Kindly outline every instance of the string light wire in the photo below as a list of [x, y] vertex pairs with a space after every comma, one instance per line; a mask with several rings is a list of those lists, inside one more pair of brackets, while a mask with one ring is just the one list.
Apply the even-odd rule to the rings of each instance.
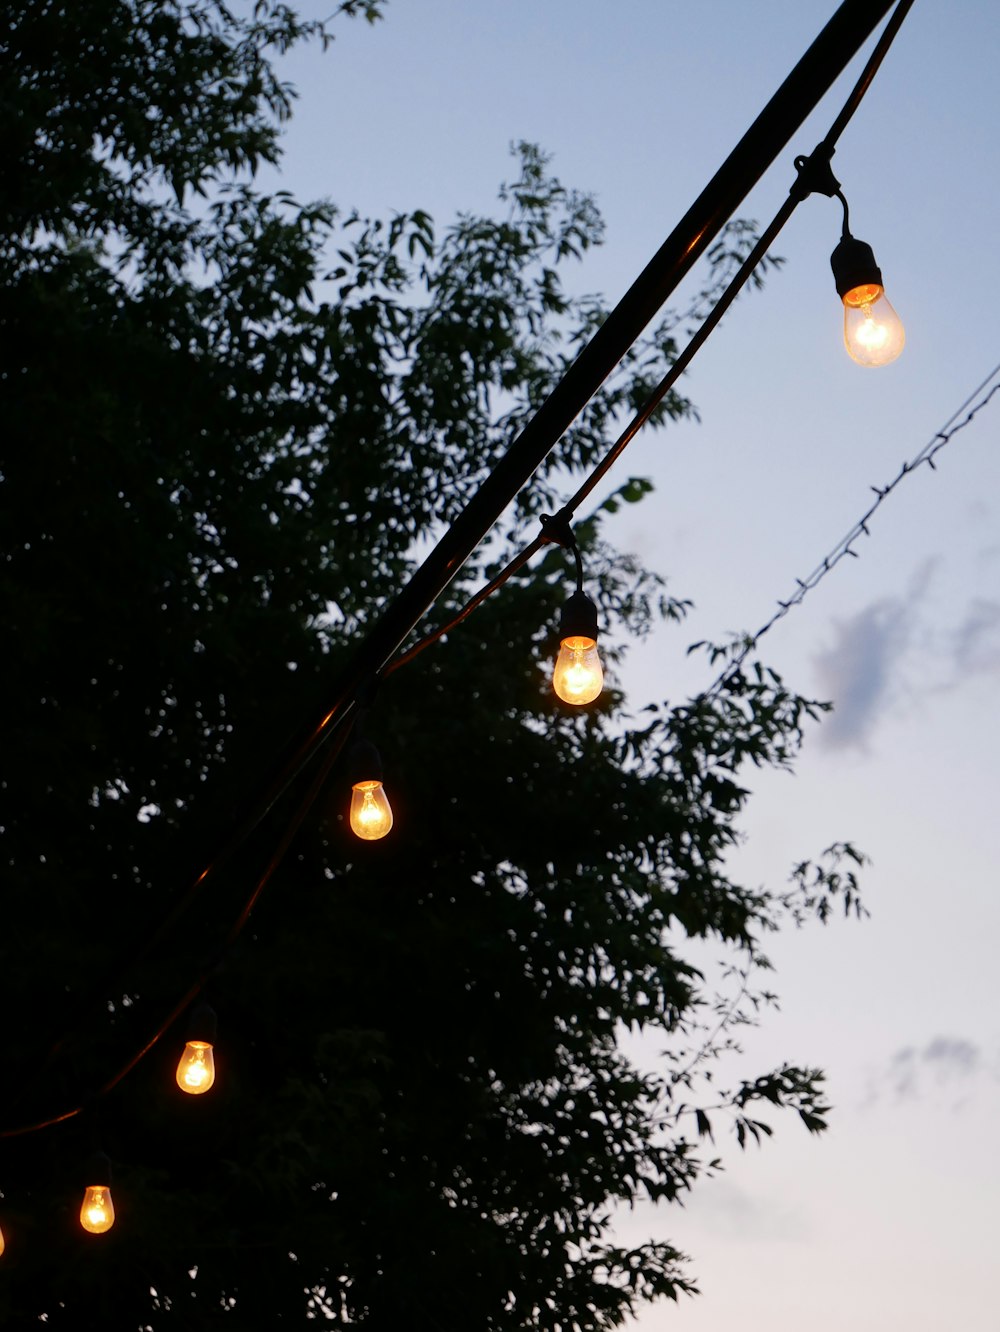
[[846, 557], [860, 558], [854, 547], [861, 537], [870, 536], [869, 524], [876, 513], [901, 484], [923, 464], [936, 471], [935, 457], [961, 430], [965, 429], [1000, 391], [1000, 382], [993, 383], [1000, 375], [1000, 362], [953, 413], [922, 449], [910, 461], [904, 461], [896, 475], [884, 486], [871, 486], [875, 499], [863, 514], [805, 579], [796, 579], [796, 589], [788, 599], [778, 601], [776, 610], [760, 628], [746, 639], [721, 673], [700, 697], [706, 698], [716, 694], [736, 675], [764, 636], [795, 607]]
[[236, 920], [213, 958], [203, 966], [197, 978], [171, 1007], [142, 1045], [87, 1099], [46, 1119], [0, 1130], [0, 1139], [20, 1137], [77, 1117], [114, 1089], [155, 1046], [173, 1024], [205, 988], [212, 976], [243, 930], [256, 904], [282, 862], [305, 818], [323, 789], [349, 733], [347, 728], [341, 728], [328, 745], [323, 762], [283, 830], [282, 835], [267, 864], [257, 879]]

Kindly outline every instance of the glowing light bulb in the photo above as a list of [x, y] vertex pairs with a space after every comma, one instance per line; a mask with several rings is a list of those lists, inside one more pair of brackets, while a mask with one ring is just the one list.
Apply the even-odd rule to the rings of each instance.
[[2, 1229], [0, 1229], [0, 1255], [2, 1255], [5, 1249], [5, 1238], [3, 1234]]
[[84, 1230], [94, 1234], [106, 1233], [113, 1225], [116, 1218], [109, 1185], [91, 1185], [86, 1188], [80, 1215], [80, 1223]]
[[905, 344], [905, 333], [902, 323], [893, 307], [885, 297], [881, 283], [867, 283], [853, 288], [843, 296], [845, 313], [844, 338], [848, 354], [859, 364], [872, 367], [888, 364], [899, 356]]
[[215, 1068], [213, 1048], [211, 1043], [201, 1040], [188, 1040], [177, 1067], [176, 1074], [176, 1081], [181, 1090], [192, 1095], [197, 1095], [209, 1091], [215, 1083]]
[[566, 637], [562, 640], [553, 675], [553, 686], [557, 696], [567, 703], [581, 705], [591, 702], [599, 696], [603, 687], [603, 670], [594, 638], [578, 635]]
[[599, 696], [603, 687], [603, 671], [596, 645], [598, 632], [597, 611], [594, 602], [578, 588], [563, 606], [560, 619], [559, 636], [561, 644], [553, 674], [553, 687], [558, 697], [569, 704], [584, 705], [591, 702]]
[[387, 835], [393, 826], [392, 811], [381, 781], [370, 779], [355, 782], [353, 786], [349, 820], [352, 831], [360, 838], [367, 840], [377, 840]]
[[845, 305], [844, 340], [849, 355], [859, 364], [873, 368], [887, 364], [899, 357], [905, 342], [905, 333], [900, 319], [884, 295], [882, 275], [870, 245], [845, 232], [830, 258], [837, 291]]

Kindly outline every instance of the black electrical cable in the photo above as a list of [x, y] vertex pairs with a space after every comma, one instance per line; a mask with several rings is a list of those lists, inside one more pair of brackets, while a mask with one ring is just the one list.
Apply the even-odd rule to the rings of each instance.
[[[257, 826], [316, 751], [326, 743], [331, 729], [344, 710], [352, 709], [359, 684], [374, 673], [381, 673], [419, 622], [566, 429], [717, 234], [724, 223], [891, 7], [891, 0], [842, 0], [839, 8], [617, 306], [612, 311], [419, 568], [386, 607], [331, 688], [331, 703], [323, 715], [298, 736], [241, 826], [238, 835], [245, 836]], [[218, 856], [209, 861], [196, 882], [200, 885], [217, 868]]]
[[[169, 907], [166, 913], [140, 943], [132, 945], [127, 954], [112, 964], [110, 978], [89, 994], [77, 999], [74, 1006], [77, 1014], [75, 1022], [54, 1041], [40, 1065], [44, 1068], [49, 1064], [78, 1030], [90, 1010], [124, 988], [124, 980], [128, 972], [162, 941], [193, 901], [211, 871], [220, 869], [243, 845], [263, 820], [263, 816], [257, 823], [245, 818], [233, 831], [211, 864], [189, 883], [182, 893]], [[354, 712], [347, 707], [331, 725], [331, 737], [349, 720]], [[358, 689], [358, 698], [364, 696], [365, 686]], [[275, 804], [283, 792], [275, 796]], [[340, 751], [343, 739], [335, 752]]]
[[882, 33], [854, 88], [824, 139], [823, 144], [831, 156], [841, 135], [860, 105], [912, 5], [913, 0], [899, 0]]
[[[608, 451], [556, 516], [570, 522], [581, 504], [606, 475], [687, 368], [739, 294], [799, 204], [817, 190], [837, 196], [843, 205], [845, 234], [848, 226], [848, 204], [828, 168], [838, 140], [859, 106], [914, 0], [900, 0], [853, 90], [824, 138], [809, 158], [801, 157], [794, 160], [799, 173], [787, 197], [721, 296], [683, 350]], [[464, 621], [473, 611], [527, 562], [551, 537], [543, 531], [443, 627], [424, 637], [387, 666], [385, 674], [393, 673]]]
[[217, 948], [215, 958], [203, 967], [198, 977], [171, 1007], [139, 1049], [85, 1101], [47, 1119], [0, 1131], [0, 1139], [14, 1138], [52, 1126], [78, 1116], [114, 1089], [155, 1046], [179, 1017], [202, 991], [246, 925], [253, 910], [283, 859], [303, 822], [322, 790], [347, 738], [347, 729], [341, 731], [329, 746], [314, 778], [286, 826], [276, 847], [223, 943]]
[[544, 534], [539, 534], [523, 549], [450, 620], [444, 625], [421, 639], [389, 664], [382, 674], [386, 678], [410, 662], [427, 648], [447, 634], [469, 617], [481, 604], [532, 558], [548, 539]]

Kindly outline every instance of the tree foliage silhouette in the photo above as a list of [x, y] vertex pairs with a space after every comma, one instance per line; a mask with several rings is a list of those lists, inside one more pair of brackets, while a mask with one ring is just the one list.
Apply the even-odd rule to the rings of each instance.
[[[691, 1289], [680, 1255], [666, 1242], [622, 1248], [608, 1230], [616, 1202], [677, 1199], [712, 1163], [703, 1150], [722, 1114], [742, 1141], [770, 1131], [753, 1109], [761, 1101], [793, 1107], [812, 1131], [825, 1123], [819, 1073], [787, 1066], [720, 1092], [705, 1081], [737, 1029], [770, 997], [755, 982], [762, 934], [839, 896], [854, 906], [853, 854], [799, 867], [790, 893], [751, 891], [730, 880], [725, 863], [746, 798], [745, 767], [789, 764], [814, 705], [760, 666], [737, 674], [718, 695], [631, 716], [615, 688], [583, 714], [555, 704], [545, 680], [558, 608], [572, 584], [565, 554], [553, 548], [442, 641], [384, 684], [368, 725], [384, 756], [397, 825], [386, 842], [362, 846], [345, 831], [345, 772], [340, 764], [238, 942], [214, 967], [221, 943], [302, 796], [299, 787], [166, 931], [155, 930], [296, 724], [322, 704], [325, 682], [551, 388], [603, 314], [600, 301], [567, 291], [565, 267], [602, 238], [594, 201], [559, 184], [540, 150], [521, 144], [496, 217], [463, 215], [440, 232], [421, 210], [376, 221], [256, 187], [292, 105], [273, 60], [296, 42], [329, 34], [273, 0], [244, 17], [215, 0], [15, 0], [4, 18], [2, 41], [3, 508], [7, 723], [4, 756], [6, 1129], [85, 1103], [86, 1114], [0, 1144], [3, 1326], [159, 1328], [361, 1322], [374, 1329], [593, 1329], [617, 1326], [640, 1301]], [[712, 252], [704, 289], [691, 309], [668, 315], [597, 395], [429, 618], [438, 626], [533, 533], [665, 369], [677, 331], [706, 310], [753, 235], [736, 223]], [[632, 477], [577, 526], [613, 669], [630, 641], [685, 610], [658, 578], [609, 542], [608, 523], [621, 503], [644, 500], [650, 484]], [[220, 1021], [217, 1088], [189, 1101], [172, 1086], [182, 1022], [107, 1097], [94, 1098], [206, 966]], [[116, 1228], [98, 1240], [79, 1232], [80, 1166], [96, 1139], [115, 1160]], [[731, 949], [736, 998], [716, 998], [683, 948], [694, 937]], [[626, 1030], [656, 1031], [664, 1052], [653, 1072], [638, 1069], [620, 1047]], [[675, 393], [658, 409], [656, 425], [692, 417], [692, 404]], [[348, 0], [337, 13], [377, 18], [379, 5]]]

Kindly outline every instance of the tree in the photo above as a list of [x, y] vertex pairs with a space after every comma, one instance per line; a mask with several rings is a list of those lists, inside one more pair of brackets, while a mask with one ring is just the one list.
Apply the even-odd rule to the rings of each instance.
[[[325, 681], [552, 386], [603, 313], [599, 300], [567, 294], [564, 267], [602, 237], [593, 200], [560, 186], [540, 151], [523, 144], [498, 218], [462, 216], [439, 236], [422, 211], [375, 222], [253, 188], [256, 167], [275, 158], [291, 95], [272, 71], [273, 53], [325, 31], [271, 0], [243, 19], [216, 0], [16, 1], [4, 21], [2, 99], [8, 135], [2, 198], [5, 617], [15, 633], [7, 656], [5, 1012], [5, 1132], [86, 1104], [86, 1113], [2, 1142], [3, 1326], [210, 1327], [230, 1312], [242, 1328], [318, 1320], [382, 1327], [591, 1329], [618, 1326], [639, 1301], [692, 1288], [680, 1255], [660, 1242], [625, 1251], [608, 1237], [615, 1202], [680, 1197], [711, 1164], [700, 1147], [721, 1107], [741, 1141], [770, 1131], [753, 1111], [758, 1100], [793, 1107], [812, 1131], [825, 1123], [819, 1073], [788, 1066], [706, 1099], [705, 1078], [737, 1026], [768, 998], [755, 982], [763, 933], [841, 896], [856, 905], [852, 862], [799, 866], [790, 892], [750, 892], [726, 875], [750, 765], [790, 764], [814, 705], [759, 665], [731, 671], [715, 694], [632, 718], [618, 690], [582, 714], [554, 705], [543, 676], [569, 571], [555, 548], [382, 688], [368, 723], [390, 766], [397, 825], [387, 841], [363, 846], [346, 833], [341, 763], [236, 943], [223, 945], [302, 799], [300, 784], [199, 892], [184, 891], [297, 721], [322, 706]], [[429, 619], [438, 628], [532, 533], [671, 361], [678, 324], [700, 317], [751, 240], [740, 223], [718, 244], [696, 308], [669, 316], [596, 397]], [[634, 477], [576, 527], [616, 665], [631, 640], [686, 606], [606, 538], [609, 517], [650, 488]], [[116, 1077], [192, 982], [204, 974], [222, 1019], [219, 1087], [185, 1104], [171, 1087], [180, 1024], [106, 1097], [94, 1094]], [[81, 1163], [96, 1140], [115, 1158], [118, 1225], [99, 1241], [77, 1229]], [[693, 936], [734, 949], [738, 996], [717, 1001], [682, 947]], [[654, 1073], [634, 1068], [619, 1046], [627, 1028], [660, 1031], [667, 1053]], [[658, 425], [691, 417], [691, 403], [673, 394], [656, 414]], [[346, 0], [339, 13], [377, 17], [377, 4]]]

